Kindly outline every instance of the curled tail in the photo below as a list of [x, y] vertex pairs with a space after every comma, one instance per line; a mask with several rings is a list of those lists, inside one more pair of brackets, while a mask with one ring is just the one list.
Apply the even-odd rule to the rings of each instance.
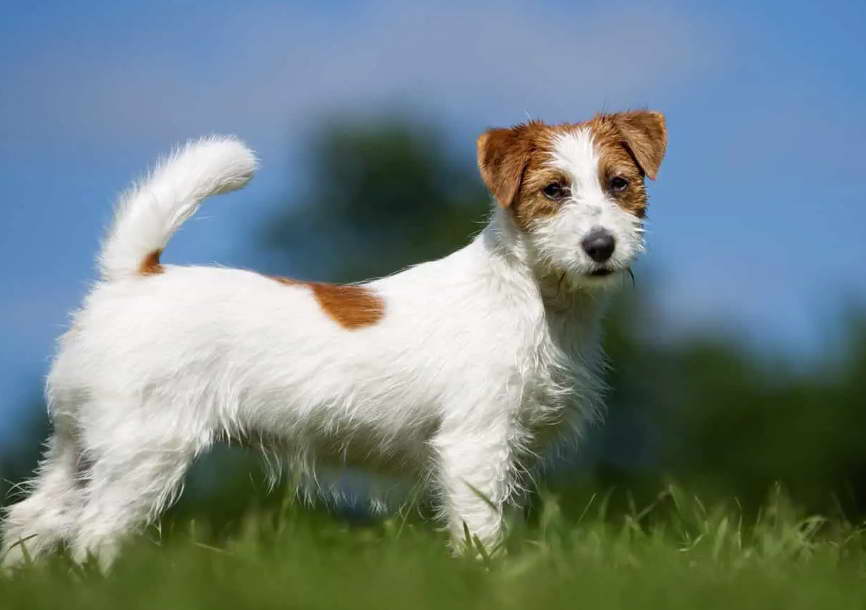
[[115, 280], [159, 271], [159, 256], [171, 237], [182, 224], [195, 213], [200, 203], [208, 196], [232, 191], [243, 187], [252, 177], [257, 163], [253, 152], [237, 139], [223, 136], [213, 136], [188, 143], [170, 156], [162, 160], [144, 180], [136, 184], [121, 197], [112, 225], [104, 241], [99, 258], [100, 269], [104, 280]]

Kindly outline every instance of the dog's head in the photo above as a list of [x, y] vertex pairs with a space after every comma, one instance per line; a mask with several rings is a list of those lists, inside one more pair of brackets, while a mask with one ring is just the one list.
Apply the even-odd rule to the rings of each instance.
[[526, 237], [533, 265], [543, 274], [565, 275], [573, 287], [600, 287], [610, 283], [611, 278], [628, 269], [643, 247], [643, 224], [647, 203], [644, 178], [656, 178], [666, 147], [666, 130], [663, 114], [649, 111], [634, 111], [612, 114], [601, 114], [584, 123], [555, 125], [534, 121], [506, 129], [491, 129], [480, 136], [477, 143], [479, 168], [485, 184], [498, 202], [512, 217], [516, 226]]

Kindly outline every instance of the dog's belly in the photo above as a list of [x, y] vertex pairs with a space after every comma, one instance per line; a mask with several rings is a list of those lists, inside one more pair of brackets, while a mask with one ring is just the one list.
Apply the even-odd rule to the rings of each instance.
[[241, 438], [225, 438], [226, 442], [257, 451], [262, 451], [268, 456], [285, 462], [291, 467], [298, 466], [302, 469], [317, 469], [323, 466], [338, 470], [348, 467], [354, 467], [394, 477], [410, 477], [424, 472], [431, 464], [432, 455], [427, 435], [420, 431], [408, 431], [400, 436], [388, 435], [379, 430], [364, 426], [356, 426], [353, 430], [311, 431], [302, 432], [285, 430], [286, 434], [279, 435], [270, 430], [260, 433], [254, 430], [247, 430]]
[[310, 440], [317, 459], [322, 464], [337, 467], [354, 466], [389, 475], [409, 476], [422, 471], [429, 466], [432, 458], [428, 438], [423, 431], [406, 430], [404, 434], [395, 436], [382, 434], [382, 430], [360, 427], [345, 434], [338, 433], [327, 436], [320, 435]]
[[[404, 474], [423, 468], [430, 460], [430, 440], [439, 428], [441, 408], [430, 396], [418, 391], [418, 383], [410, 384], [392, 375], [387, 384], [376, 383], [382, 376], [365, 376], [322, 369], [318, 375], [272, 386], [258, 385], [239, 406], [235, 424], [243, 431], [260, 432], [274, 450], [291, 458], [296, 455], [301, 462], [309, 460], [334, 466], [361, 466], [390, 474]], [[351, 368], [352, 362], [340, 363]]]

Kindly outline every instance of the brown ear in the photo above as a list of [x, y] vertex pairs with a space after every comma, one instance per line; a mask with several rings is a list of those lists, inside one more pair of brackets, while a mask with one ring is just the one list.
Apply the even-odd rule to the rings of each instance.
[[517, 128], [511, 129], [491, 129], [479, 136], [477, 143], [477, 159], [481, 176], [486, 186], [502, 207], [507, 208], [513, 203], [519, 191], [523, 173], [529, 158], [529, 145]]
[[613, 118], [616, 125], [624, 139], [625, 143], [631, 151], [640, 167], [649, 178], [655, 179], [665, 153], [667, 138], [664, 115], [658, 112], [646, 111], [629, 111], [615, 114]]

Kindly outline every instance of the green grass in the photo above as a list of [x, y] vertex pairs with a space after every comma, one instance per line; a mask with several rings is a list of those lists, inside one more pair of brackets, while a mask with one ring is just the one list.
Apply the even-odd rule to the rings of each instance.
[[425, 522], [396, 517], [374, 526], [353, 527], [288, 502], [280, 509], [252, 511], [227, 535], [213, 535], [197, 521], [177, 521], [159, 544], [148, 535], [131, 544], [109, 577], [101, 577], [93, 567], [75, 568], [63, 556], [0, 579], [0, 608], [116, 609], [121, 608], [233, 608], [412, 609], [435, 608], [673, 608], [703, 609], [776, 608], [792, 609], [866, 608], [866, 531], [841, 519], [830, 520], [799, 514], [778, 490], [755, 517], [745, 520], [736, 504], [709, 509], [677, 488], [669, 488], [651, 506], [614, 513], [605, 497], [596, 497], [575, 515], [563, 515], [555, 498], [545, 498], [528, 525], [513, 524], [506, 551], [497, 551], [490, 559], [451, 558], [441, 536]]

